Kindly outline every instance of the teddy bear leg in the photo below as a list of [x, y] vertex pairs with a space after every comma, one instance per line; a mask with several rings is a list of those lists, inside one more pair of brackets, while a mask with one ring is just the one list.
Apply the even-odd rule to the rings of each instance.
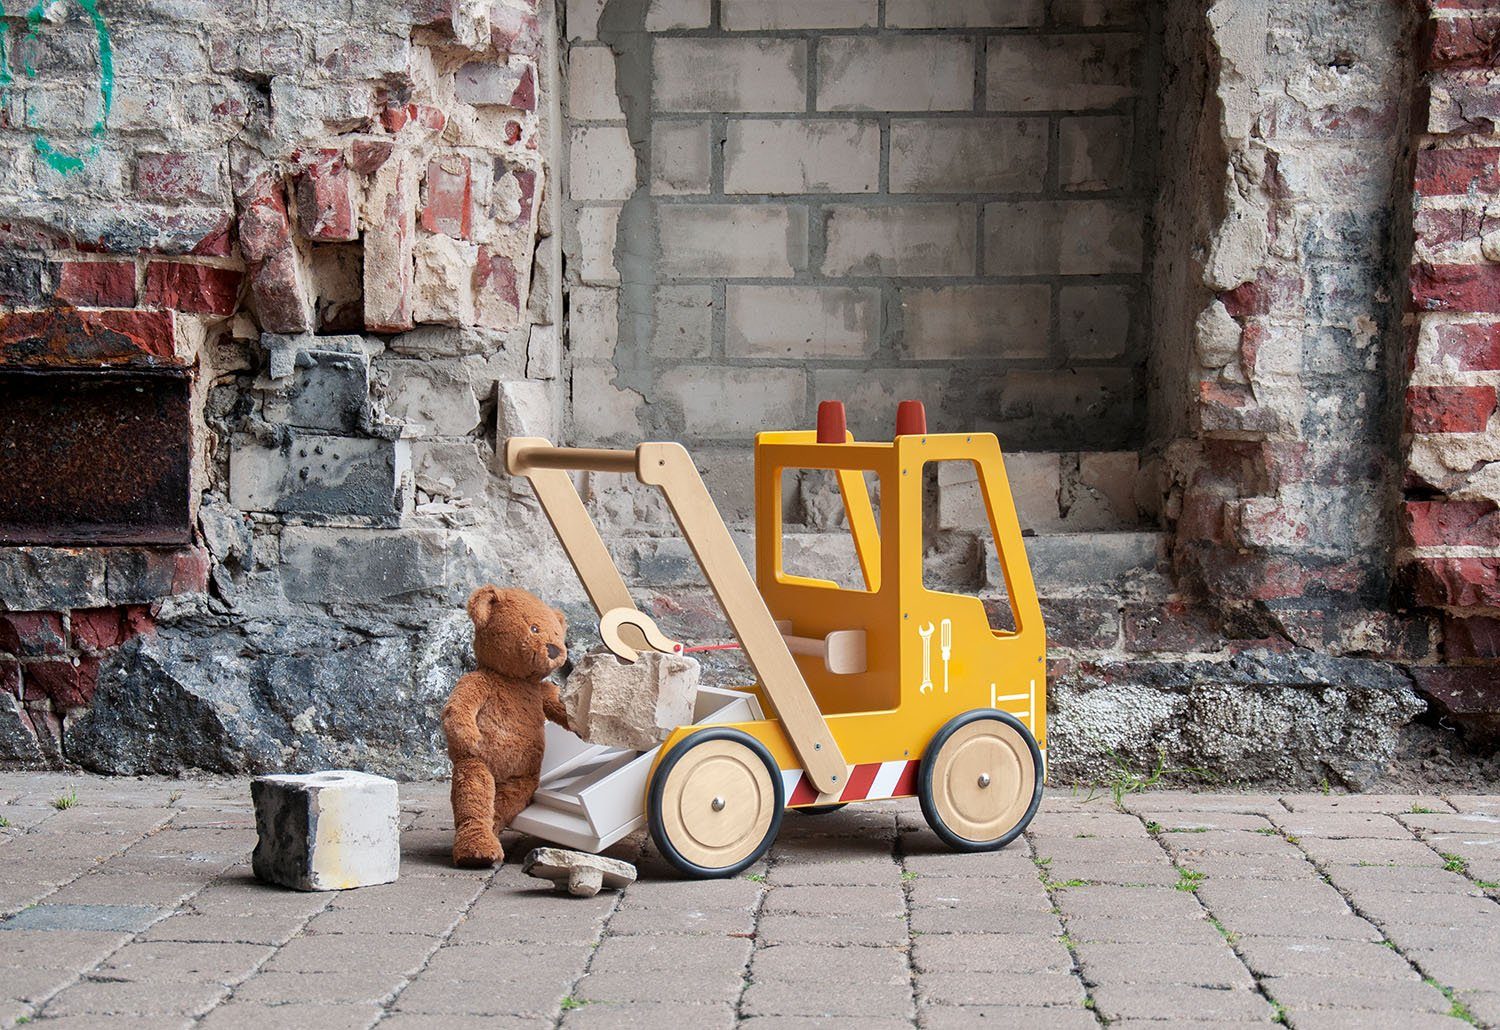
[[513, 777], [497, 783], [493, 811], [493, 823], [494, 831], [497, 835], [507, 827], [513, 818], [529, 804], [538, 786], [539, 780], [535, 777]]
[[455, 763], [452, 780], [451, 799], [456, 833], [451, 857], [455, 866], [475, 868], [491, 866], [503, 859], [503, 851], [497, 836], [491, 827], [493, 806], [495, 801], [495, 780], [489, 768], [482, 761], [468, 760]]

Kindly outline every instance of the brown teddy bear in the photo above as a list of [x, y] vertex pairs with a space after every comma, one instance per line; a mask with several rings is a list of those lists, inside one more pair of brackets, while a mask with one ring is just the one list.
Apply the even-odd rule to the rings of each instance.
[[485, 867], [504, 860], [498, 833], [527, 805], [538, 786], [544, 743], [544, 718], [566, 727], [567, 717], [556, 686], [544, 679], [567, 661], [565, 616], [524, 590], [486, 585], [472, 593], [467, 608], [475, 627], [474, 648], [480, 669], [461, 677], [442, 711], [442, 723], [453, 768], [451, 800], [456, 832], [452, 855], [456, 867]]

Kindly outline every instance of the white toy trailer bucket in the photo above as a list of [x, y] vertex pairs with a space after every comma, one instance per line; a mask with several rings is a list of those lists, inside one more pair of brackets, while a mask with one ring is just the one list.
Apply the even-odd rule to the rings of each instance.
[[[642, 752], [591, 744], [551, 722], [546, 724], [546, 739], [539, 786], [530, 805], [511, 821], [510, 828], [576, 850], [597, 853], [645, 825], [645, 798], [649, 775], [658, 749]], [[695, 701], [694, 724], [735, 723], [763, 719], [764, 715], [755, 696], [740, 691], [700, 686]]]

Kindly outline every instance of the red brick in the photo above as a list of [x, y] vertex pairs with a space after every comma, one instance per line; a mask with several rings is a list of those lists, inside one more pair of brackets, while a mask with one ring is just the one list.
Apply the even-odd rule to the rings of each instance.
[[265, 260], [252, 263], [249, 270], [251, 291], [258, 319], [262, 328], [268, 331], [280, 333], [308, 332], [312, 329], [311, 302], [305, 285], [303, 272], [295, 249], [288, 246]]
[[1259, 405], [1250, 389], [1243, 385], [1205, 380], [1200, 382], [1198, 417], [1201, 427], [1205, 432], [1224, 431], [1242, 432], [1246, 431], [1269, 432], [1279, 430], [1279, 420], [1272, 410]]
[[1432, 19], [1427, 22], [1424, 31], [1427, 66], [1429, 70], [1443, 68], [1492, 68], [1500, 55], [1500, 18], [1493, 14], [1464, 17]]
[[1443, 367], [1451, 367], [1459, 371], [1479, 371], [1500, 370], [1500, 322], [1487, 322], [1437, 326], [1434, 330], [1436, 363]]
[[54, 709], [61, 712], [87, 705], [92, 699], [96, 690], [99, 664], [97, 658], [79, 658], [76, 663], [65, 660], [27, 663], [22, 666], [23, 699], [30, 701], [49, 699]]
[[1413, 226], [1416, 239], [1426, 250], [1428, 257], [1438, 260], [1461, 256], [1450, 252], [1463, 244], [1479, 239], [1481, 220], [1473, 211], [1466, 209], [1442, 209], [1423, 205], [1415, 212]]
[[1500, 672], [1492, 666], [1438, 667], [1418, 666], [1411, 669], [1418, 691], [1428, 699], [1440, 715], [1455, 719], [1468, 726], [1473, 718], [1479, 719], [1478, 728], [1492, 735], [1500, 728], [1495, 717], [1500, 711]]
[[237, 308], [243, 273], [238, 270], [185, 262], [151, 261], [146, 270], [144, 305], [187, 312], [226, 315], [233, 314]]
[[193, 202], [218, 202], [224, 199], [219, 169], [219, 151], [206, 150], [190, 153], [143, 154], [137, 158], [134, 183], [138, 195], [144, 200], [173, 204]]
[[300, 231], [307, 239], [319, 242], [347, 242], [358, 238], [357, 201], [353, 179], [346, 165], [342, 152], [337, 150], [324, 150], [304, 156], [302, 166], [294, 180]]
[[1410, 279], [1411, 309], [1416, 310], [1440, 310], [1488, 313], [1500, 313], [1500, 265], [1434, 265], [1420, 263], [1412, 268]]
[[61, 614], [52, 612], [0, 612], [0, 652], [7, 652], [14, 656], [36, 657], [63, 654], [67, 649]]
[[1472, 386], [1415, 386], [1407, 389], [1407, 422], [1409, 431], [1416, 433], [1470, 433], [1483, 431], [1496, 408], [1497, 396], [1495, 387], [1487, 385]]
[[57, 309], [45, 311], [28, 311], [0, 314], [0, 365], [56, 367], [137, 364], [151, 365], [174, 361], [174, 327], [172, 313], [158, 311]]
[[1206, 492], [1189, 490], [1184, 495], [1177, 525], [1177, 539], [1185, 541], [1203, 541], [1222, 543], [1226, 540], [1225, 518], [1226, 514], [1226, 503], [1223, 497]]
[[494, 4], [491, 10], [491, 43], [494, 48], [502, 53], [536, 56], [540, 53], [542, 35], [541, 22], [536, 14], [519, 10], [503, 4]]
[[494, 293], [506, 304], [519, 308], [519, 294], [514, 263], [505, 255], [493, 255], [486, 247], [479, 247], [475, 270], [475, 281], [476, 292], [487, 291]]
[[1438, 607], [1500, 607], [1500, 558], [1434, 557], [1414, 559], [1408, 566], [1412, 599], [1419, 605]]
[[349, 166], [359, 174], [367, 178], [373, 175], [389, 158], [393, 151], [393, 144], [385, 140], [355, 140], [350, 147]]
[[1202, 606], [1176, 602], [1159, 603], [1132, 603], [1125, 606], [1123, 618], [1125, 651], [1138, 653], [1161, 652], [1209, 652], [1222, 650], [1226, 643], [1209, 612]]
[[12, 696], [18, 699], [22, 696], [21, 671], [19, 663], [8, 659], [0, 659], [0, 694]]
[[74, 647], [85, 654], [99, 655], [138, 635], [154, 633], [155, 625], [148, 606], [141, 605], [118, 607], [74, 610], [71, 615], [71, 624]]
[[1500, 148], [1478, 147], [1465, 149], [1424, 149], [1417, 153], [1415, 191], [1425, 196], [1462, 195], [1471, 192], [1492, 192], [1500, 188]]
[[134, 264], [126, 262], [86, 261], [69, 261], [59, 264], [57, 271], [57, 286], [54, 292], [55, 299], [65, 304], [86, 307], [133, 307], [136, 302], [136, 277]]
[[1485, 659], [1500, 659], [1500, 618], [1483, 616], [1465, 618], [1449, 616], [1444, 619], [1444, 654], [1448, 660]]
[[225, 257], [231, 254], [231, 229], [233, 222], [232, 216], [226, 211], [219, 225], [201, 238], [189, 251], [189, 255], [204, 257]]
[[387, 103], [380, 115], [382, 125], [389, 133], [397, 133], [410, 122], [415, 111], [415, 105], [410, 103], [404, 104]]
[[1500, 547], [1500, 506], [1489, 500], [1438, 500], [1434, 501], [1406, 501], [1403, 507], [1403, 527], [1406, 540], [1413, 546], [1467, 546]]
[[466, 239], [470, 236], [472, 189], [469, 159], [459, 154], [432, 159], [428, 164], [425, 181], [425, 200], [421, 214], [421, 226], [429, 232], [445, 234], [458, 239]]
[[268, 174], [262, 174], [239, 198], [238, 236], [243, 256], [250, 261], [263, 260], [285, 249], [291, 242], [290, 225], [285, 201], [278, 182]]

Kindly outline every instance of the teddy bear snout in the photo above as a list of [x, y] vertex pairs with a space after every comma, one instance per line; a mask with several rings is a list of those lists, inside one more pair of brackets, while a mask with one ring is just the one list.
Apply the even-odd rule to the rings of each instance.
[[556, 645], [550, 643], [546, 645], [547, 653], [549, 660], [555, 660], [562, 654], [561, 649]]

